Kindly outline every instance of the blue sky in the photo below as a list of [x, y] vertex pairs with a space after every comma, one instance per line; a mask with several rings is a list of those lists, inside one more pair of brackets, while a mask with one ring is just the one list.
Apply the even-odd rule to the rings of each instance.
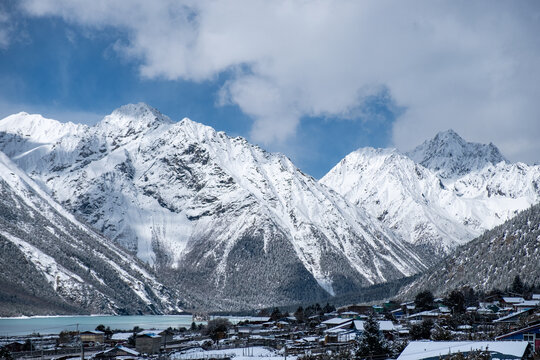
[[228, 3], [163, 1], [134, 3], [119, 1], [72, 2], [59, 0], [26, 0], [4, 4], [0, 11], [0, 117], [19, 111], [36, 112], [63, 121], [93, 123], [123, 104], [143, 101], [176, 120], [187, 117], [233, 135], [241, 135], [269, 150], [285, 152], [303, 171], [319, 178], [348, 153], [362, 146], [393, 147], [408, 150], [439, 131], [453, 128], [469, 141], [494, 142], [512, 160], [535, 162], [539, 160], [540, 112], [537, 102], [540, 48], [534, 31], [540, 30], [537, 2], [523, 2], [523, 8], [510, 10], [498, 2], [487, 11], [480, 7], [453, 6], [447, 3], [419, 2], [404, 9], [396, 9], [398, 3], [364, 7], [351, 3], [257, 1]]

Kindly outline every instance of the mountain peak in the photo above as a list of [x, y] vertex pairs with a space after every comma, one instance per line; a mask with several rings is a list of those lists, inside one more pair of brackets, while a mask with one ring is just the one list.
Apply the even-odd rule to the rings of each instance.
[[452, 129], [448, 129], [448, 130], [438, 132], [435, 136], [433, 140], [443, 141], [448, 142], [456, 142], [460, 143], [465, 144], [466, 142], [459, 134]]
[[443, 178], [452, 178], [463, 175], [472, 171], [481, 169], [491, 164], [493, 165], [506, 160], [495, 145], [475, 143], [466, 141], [458, 134], [453, 130], [450, 129], [436, 134], [434, 138], [425, 141], [425, 142], [406, 154], [408, 156], [416, 162], [436, 172]]
[[149, 116], [153, 116], [159, 120], [165, 122], [170, 122], [170, 119], [164, 115], [158, 110], [143, 102], [139, 102], [134, 104], [132, 103], [124, 105], [114, 110], [111, 115], [122, 116], [128, 116], [139, 119], [148, 117]]
[[101, 130], [105, 133], [109, 134], [113, 133], [121, 136], [125, 136], [139, 133], [154, 129], [164, 124], [171, 124], [172, 120], [168, 117], [160, 112], [156, 109], [142, 102], [140, 103], [124, 105], [114, 110], [111, 114], [104, 117], [96, 126], [96, 128]]

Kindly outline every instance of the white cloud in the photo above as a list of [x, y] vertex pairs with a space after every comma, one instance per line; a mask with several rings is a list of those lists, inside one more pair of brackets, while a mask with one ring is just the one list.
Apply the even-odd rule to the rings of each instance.
[[10, 43], [10, 38], [11, 28], [10, 21], [10, 17], [0, 6], [0, 49], [4, 49], [8, 47]]
[[397, 104], [407, 109], [394, 124], [394, 142], [399, 148], [408, 149], [442, 129], [453, 128], [469, 140], [497, 143], [509, 158], [530, 161], [540, 160], [540, 106], [538, 102], [540, 78], [540, 44], [538, 40], [540, 17], [538, 2], [468, 1], [280, 1], [247, 0], [229, 1], [194, 1], [24, 0], [23, 7], [33, 16], [61, 16], [67, 21], [93, 28], [119, 27], [127, 32], [129, 41], [115, 47], [124, 55], [140, 59], [143, 77], [202, 81], [214, 78], [224, 71], [232, 74], [220, 93], [221, 102], [235, 104], [254, 119], [252, 135], [255, 140], [268, 143], [282, 142], [294, 133], [302, 116], [350, 117], [352, 111], [361, 107], [363, 98], [380, 91], [381, 87], [388, 89]]

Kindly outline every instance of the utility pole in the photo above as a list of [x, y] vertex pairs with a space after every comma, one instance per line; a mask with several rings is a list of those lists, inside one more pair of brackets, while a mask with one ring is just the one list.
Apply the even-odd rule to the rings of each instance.
[[81, 354], [81, 360], [84, 360], [84, 348], [82, 340], [80, 334], [79, 328], [79, 324], [78, 323], [76, 324], [77, 330], [78, 338], [80, 342]]

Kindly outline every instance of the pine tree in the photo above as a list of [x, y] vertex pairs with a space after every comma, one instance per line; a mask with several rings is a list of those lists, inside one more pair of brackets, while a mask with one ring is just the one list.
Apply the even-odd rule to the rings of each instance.
[[415, 304], [416, 308], [422, 311], [429, 310], [433, 308], [434, 298], [433, 294], [429, 291], [422, 291], [416, 295], [415, 302]]
[[296, 319], [299, 323], [303, 323], [305, 320], [304, 314], [304, 310], [302, 306], [299, 306], [294, 315]]
[[270, 318], [271, 321], [276, 321], [282, 318], [283, 316], [279, 309], [280, 308], [275, 307], [272, 312]]
[[379, 324], [374, 315], [370, 314], [368, 318], [364, 323], [364, 329], [360, 343], [357, 352], [357, 358], [362, 358], [367, 355], [382, 355], [387, 353], [387, 347], [383, 338], [379, 330]]
[[513, 281], [512, 286], [512, 292], [523, 295], [522, 294], [524, 293], [525, 289], [524, 285], [519, 275], [516, 275]]

